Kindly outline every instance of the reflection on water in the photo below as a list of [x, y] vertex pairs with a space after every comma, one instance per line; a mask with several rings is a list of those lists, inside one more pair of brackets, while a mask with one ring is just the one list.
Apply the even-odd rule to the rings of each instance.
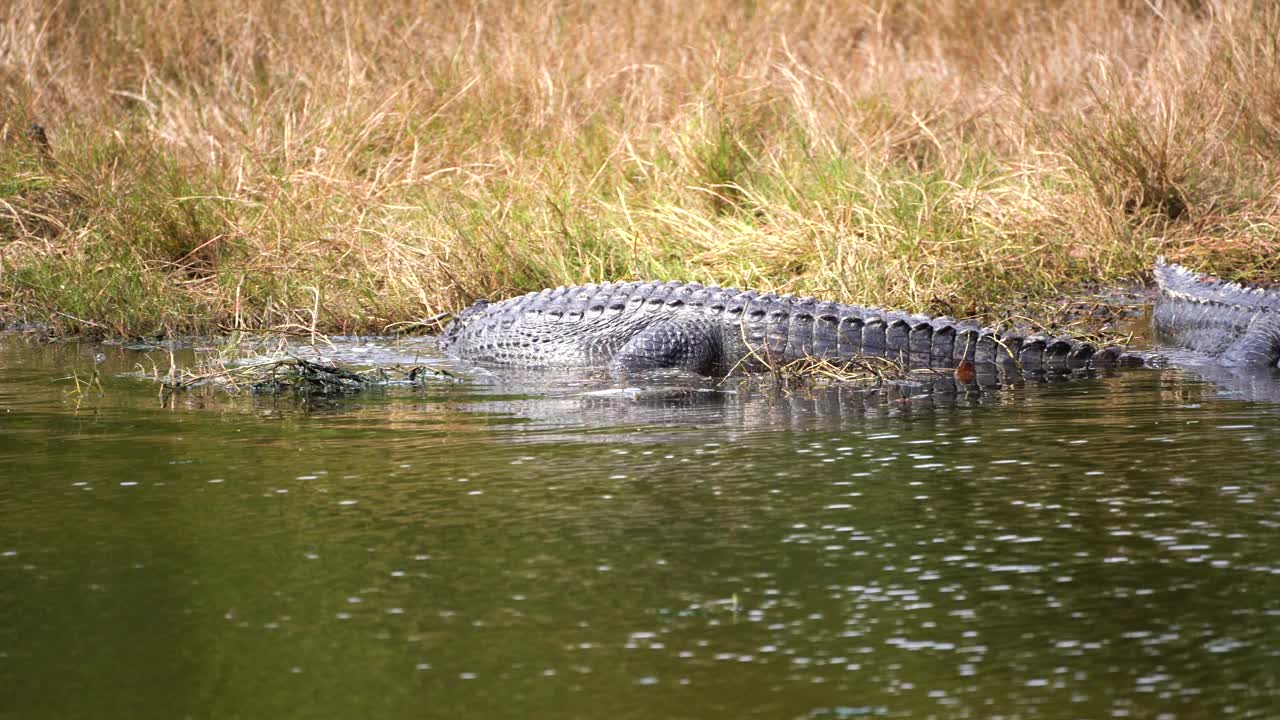
[[143, 356], [109, 348], [102, 393], [68, 394], [70, 372], [92, 373], [94, 348], [33, 346], [3, 338], [0, 342], [0, 676], [4, 717], [960, 717], [1272, 717], [1280, 687], [1279, 404], [1240, 401], [1275, 391], [1266, 380], [1145, 371], [968, 394], [871, 398], [850, 389], [782, 395], [740, 385], [630, 394], [600, 382], [549, 379], [541, 385], [504, 376], [424, 389], [399, 388], [310, 406], [282, 399], [182, 396], [162, 404], [153, 386], [119, 375]]

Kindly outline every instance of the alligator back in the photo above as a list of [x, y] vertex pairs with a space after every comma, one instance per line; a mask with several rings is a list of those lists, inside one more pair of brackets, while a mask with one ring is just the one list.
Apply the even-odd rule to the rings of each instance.
[[796, 297], [677, 282], [630, 282], [551, 289], [464, 311], [444, 333], [442, 345], [455, 357], [488, 365], [535, 368], [605, 366], [624, 371], [672, 367], [704, 374], [720, 374], [738, 368], [752, 370], [810, 357], [839, 361], [868, 356], [889, 358], [911, 367], [953, 368], [967, 361], [978, 366], [1062, 370], [1116, 362], [1122, 354], [1118, 348], [1103, 349], [1072, 339], [995, 332], [972, 323]]
[[1195, 273], [1159, 258], [1155, 267], [1155, 278], [1160, 292], [1153, 316], [1158, 341], [1212, 356], [1224, 365], [1275, 365], [1280, 352], [1280, 291], [1231, 283]]
[[646, 329], [686, 313], [698, 311], [722, 295], [721, 288], [674, 282], [622, 282], [547, 289], [479, 307], [473, 306], [456, 318], [442, 335], [442, 346], [457, 357], [485, 364], [514, 367], [586, 367], [607, 365], [623, 346]]
[[[441, 346], [455, 357], [483, 364], [523, 368], [607, 367], [626, 371], [668, 367], [713, 375], [739, 368], [758, 369], [805, 358], [848, 360], [868, 356], [888, 358], [911, 367], [956, 368], [968, 362], [980, 367], [1003, 366], [1025, 371], [1058, 370], [1139, 362], [1138, 356], [1072, 339], [999, 332], [970, 323], [879, 309], [690, 283], [653, 281], [597, 284], [549, 289], [495, 303], [480, 302], [461, 312], [441, 336]], [[1160, 259], [1154, 270], [1160, 294], [1153, 317], [1159, 339], [1204, 355], [1203, 363], [1237, 367], [1275, 367], [1280, 361], [1280, 292], [1228, 283], [1196, 274]]]

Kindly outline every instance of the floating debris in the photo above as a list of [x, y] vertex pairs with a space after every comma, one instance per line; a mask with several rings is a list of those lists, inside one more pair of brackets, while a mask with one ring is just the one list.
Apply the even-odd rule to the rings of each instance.
[[334, 364], [290, 356], [266, 361], [231, 364], [220, 362], [215, 365], [189, 369], [171, 366], [168, 374], [152, 376], [167, 390], [176, 391], [213, 386], [234, 393], [246, 391], [255, 394], [269, 395], [288, 394], [315, 395], [336, 395], [362, 391], [376, 386], [399, 385], [421, 385], [439, 381], [456, 382], [456, 377], [446, 370], [422, 365], [382, 367], [363, 370], [355, 370]]

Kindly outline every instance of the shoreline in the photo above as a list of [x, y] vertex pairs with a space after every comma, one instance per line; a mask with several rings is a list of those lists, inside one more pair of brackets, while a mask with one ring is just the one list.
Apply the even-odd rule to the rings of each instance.
[[[1005, 307], [988, 321], [978, 318], [955, 318], [959, 320], [973, 320], [985, 327], [1022, 330], [1055, 336], [1065, 334], [1086, 337], [1102, 338], [1104, 344], [1120, 338], [1144, 338], [1135, 325], [1145, 320], [1155, 299], [1155, 287], [1128, 283], [1035, 301], [1033, 311], [1025, 305]], [[270, 328], [249, 328], [218, 333], [183, 333], [172, 335], [106, 335], [94, 332], [74, 333], [56, 333], [43, 323], [23, 323], [0, 317], [0, 335], [31, 337], [43, 343], [86, 343], [138, 350], [189, 349], [196, 345], [238, 344], [243, 341], [258, 343], [274, 340], [311, 341], [311, 346], [335, 341], [368, 341], [434, 338], [447, 326], [451, 313], [431, 326], [415, 321], [405, 321], [394, 325], [415, 329], [409, 332], [332, 332], [318, 326], [315, 331], [294, 329], [286, 331]], [[878, 305], [870, 305], [881, 309], [898, 310]], [[937, 318], [941, 313], [927, 313]]]

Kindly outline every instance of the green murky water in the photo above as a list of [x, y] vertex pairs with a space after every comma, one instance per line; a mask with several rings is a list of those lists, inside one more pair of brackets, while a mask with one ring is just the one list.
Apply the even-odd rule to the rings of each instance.
[[[961, 398], [879, 403], [845, 392], [792, 395], [707, 393], [669, 400], [583, 397], [583, 384], [556, 380], [517, 389], [490, 376], [452, 386], [400, 389], [320, 403], [188, 395], [162, 403], [153, 385], [120, 375], [146, 356], [117, 348], [48, 347], [0, 337], [0, 717], [857, 718], [1280, 717], [1280, 404], [1239, 399], [1267, 395], [1266, 387], [1216, 386], [1176, 372], [1137, 371]], [[102, 394], [69, 395], [71, 370], [87, 374], [99, 349], [107, 353]]]

